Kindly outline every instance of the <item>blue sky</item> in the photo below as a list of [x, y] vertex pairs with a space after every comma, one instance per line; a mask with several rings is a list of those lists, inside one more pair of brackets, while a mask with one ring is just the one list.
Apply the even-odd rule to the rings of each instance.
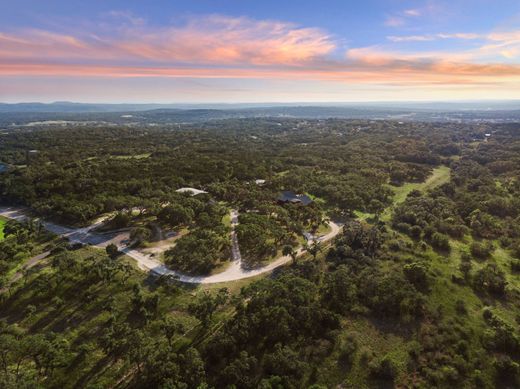
[[347, 1], [217, 1], [196, 0], [190, 1], [19, 1], [3, 1], [0, 17], [0, 101], [46, 101], [63, 100], [109, 102], [195, 102], [342, 101], [504, 99], [520, 98], [520, 1], [505, 0]]

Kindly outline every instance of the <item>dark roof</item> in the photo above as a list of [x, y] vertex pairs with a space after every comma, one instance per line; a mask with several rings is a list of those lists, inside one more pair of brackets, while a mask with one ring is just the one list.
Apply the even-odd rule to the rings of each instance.
[[294, 192], [290, 191], [284, 191], [278, 196], [278, 201], [286, 203], [288, 202], [291, 203], [306, 205], [310, 204], [313, 200], [308, 196], [304, 194], [295, 194]]

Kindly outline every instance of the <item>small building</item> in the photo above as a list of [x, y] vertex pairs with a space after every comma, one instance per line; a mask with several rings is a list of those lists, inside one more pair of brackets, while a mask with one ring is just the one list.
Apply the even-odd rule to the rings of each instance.
[[177, 189], [176, 192], [181, 193], [189, 194], [192, 196], [196, 196], [202, 194], [207, 194], [208, 192], [199, 189], [188, 187], [182, 187], [184, 188]]
[[313, 201], [310, 197], [304, 194], [295, 194], [294, 192], [290, 191], [283, 191], [278, 197], [277, 202], [283, 204], [294, 204], [306, 206], [312, 203]]
[[35, 159], [39, 154], [39, 150], [27, 150], [26, 153], [26, 164], [29, 165], [31, 161]]
[[265, 184], [266, 182], [266, 180], [264, 179], [256, 179], [255, 182], [255, 184], [261, 186]]

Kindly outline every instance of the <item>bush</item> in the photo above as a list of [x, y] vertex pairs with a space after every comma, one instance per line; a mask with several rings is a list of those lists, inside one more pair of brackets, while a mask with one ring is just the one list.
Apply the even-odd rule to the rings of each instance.
[[117, 257], [119, 253], [119, 251], [116, 245], [112, 243], [107, 246], [106, 247], [106, 252], [109, 257], [113, 259]]
[[378, 378], [389, 380], [394, 380], [397, 374], [397, 369], [394, 362], [386, 355], [379, 363], [372, 364], [370, 367], [371, 374]]
[[414, 225], [416, 226], [412, 226], [409, 231], [409, 235], [414, 239], [416, 240], [420, 240], [422, 235], [422, 230], [420, 226]]
[[491, 293], [500, 295], [504, 294], [507, 283], [504, 272], [495, 264], [489, 264], [477, 272], [474, 278], [474, 285], [477, 290], [490, 292]]
[[512, 384], [516, 384], [520, 385], [520, 365], [508, 356], [499, 355], [494, 362], [494, 365], [496, 373], [496, 378], [498, 382], [507, 382]]
[[115, 216], [111, 219], [109, 220], [107, 224], [111, 227], [117, 229], [124, 228], [128, 226], [131, 220], [130, 216], [128, 213], [122, 212], [117, 212]]
[[411, 226], [411, 225], [407, 223], [402, 222], [400, 223], [399, 223], [395, 226], [396, 230], [397, 230], [403, 233], [407, 234], [410, 232]]
[[481, 259], [485, 259], [489, 258], [494, 248], [490, 241], [486, 243], [485, 244], [477, 242], [473, 242], [470, 246], [470, 251], [472, 255], [476, 258]]
[[455, 308], [456, 312], [460, 315], [466, 315], [467, 313], [467, 309], [465, 304], [464, 301], [460, 300], [457, 300], [455, 304]]
[[437, 249], [439, 250], [448, 251], [450, 250], [449, 238], [445, 235], [441, 233], [437, 232], [436, 232], [432, 235], [431, 242], [432, 246]]
[[405, 276], [416, 288], [416, 289], [420, 291], [424, 291], [428, 290], [429, 282], [427, 273], [428, 269], [426, 265], [422, 263], [416, 262], [409, 264], [405, 265], [403, 269]]
[[349, 336], [346, 341], [342, 346], [340, 351], [339, 358], [338, 357], [339, 362], [345, 365], [349, 365], [352, 361], [355, 353], [358, 347], [357, 341], [356, 341], [354, 337], [350, 336]]

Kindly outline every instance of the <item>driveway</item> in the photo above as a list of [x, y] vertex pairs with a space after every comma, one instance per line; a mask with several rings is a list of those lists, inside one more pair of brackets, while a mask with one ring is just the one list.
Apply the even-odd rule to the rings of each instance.
[[[185, 283], [202, 284], [208, 284], [235, 281], [252, 277], [272, 271], [278, 267], [288, 263], [292, 260], [290, 256], [281, 256], [267, 265], [253, 269], [243, 269], [242, 260], [235, 232], [235, 228], [238, 223], [238, 213], [235, 209], [230, 211], [232, 231], [231, 235], [232, 247], [232, 262], [222, 273], [206, 276], [190, 276], [172, 270], [150, 255], [136, 249], [129, 248], [120, 241], [109, 234], [99, 234], [91, 231], [103, 223], [103, 219], [98, 219], [93, 225], [82, 228], [73, 228], [61, 226], [54, 223], [43, 221], [43, 227], [58, 235], [68, 238], [71, 242], [75, 242], [92, 245], [98, 247], [105, 247], [110, 243], [115, 243], [119, 250], [135, 260], [140, 269], [162, 276], [172, 276]], [[27, 220], [27, 210], [20, 207], [0, 207], [0, 216], [21, 221]], [[321, 242], [326, 242], [336, 237], [342, 228], [330, 220], [331, 231], [317, 240]], [[304, 255], [305, 250], [301, 246], [297, 251], [298, 256]]]

